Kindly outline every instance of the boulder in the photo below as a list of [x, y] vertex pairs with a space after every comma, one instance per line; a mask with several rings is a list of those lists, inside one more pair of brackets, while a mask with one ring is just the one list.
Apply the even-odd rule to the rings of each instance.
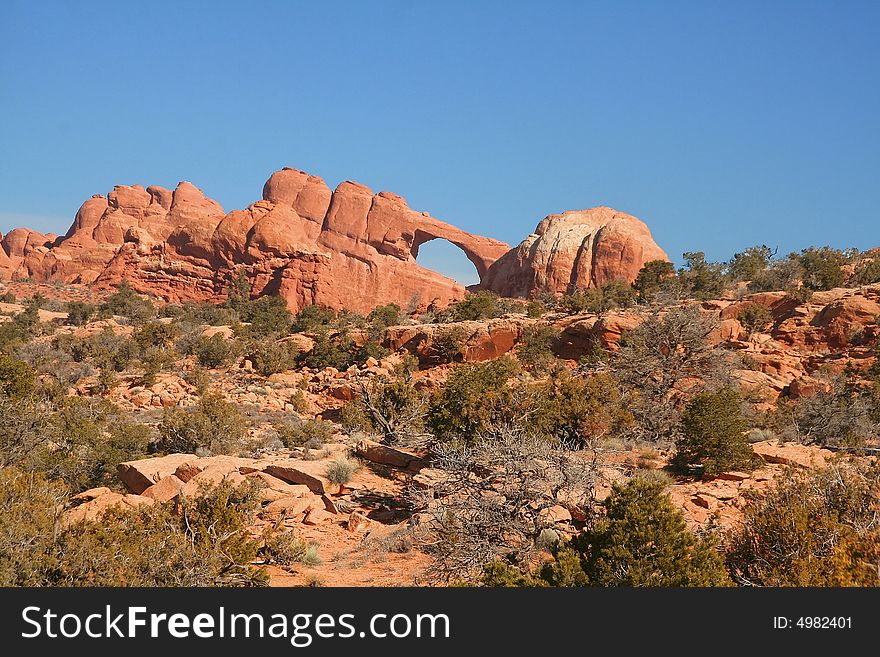
[[117, 467], [117, 472], [120, 479], [132, 493], [139, 494], [165, 477], [173, 475], [182, 464], [199, 460], [195, 454], [181, 454], [177, 453], [164, 456], [121, 463]]
[[752, 447], [755, 454], [768, 463], [774, 463], [804, 468], [822, 468], [833, 455], [831, 451], [817, 447], [801, 445], [796, 443], [787, 443], [779, 444], [773, 441], [764, 441], [753, 443]]
[[355, 447], [355, 453], [360, 457], [371, 462], [417, 472], [425, 465], [424, 460], [420, 457], [404, 450], [384, 445], [368, 440], [360, 440]]
[[669, 261], [667, 254], [655, 243], [647, 226], [637, 218], [608, 207], [597, 207], [588, 210], [572, 211], [547, 216], [538, 225], [534, 233], [513, 249], [493, 263], [481, 283], [481, 287], [505, 296], [530, 297], [537, 293], [565, 294], [581, 289], [599, 286], [613, 280], [633, 281], [645, 262], [656, 260]]
[[328, 461], [303, 461], [291, 459], [283, 459], [267, 465], [264, 469], [266, 473], [293, 484], [301, 484], [306, 486], [314, 493], [318, 495], [339, 493], [340, 486], [331, 482], [324, 474], [327, 466]]
[[164, 502], [172, 500], [178, 496], [185, 483], [173, 474], [163, 478], [142, 492], [143, 497], [151, 498], [159, 502]]

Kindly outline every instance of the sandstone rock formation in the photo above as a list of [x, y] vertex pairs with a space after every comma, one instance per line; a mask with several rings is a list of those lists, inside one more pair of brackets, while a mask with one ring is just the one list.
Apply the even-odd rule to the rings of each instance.
[[565, 212], [548, 216], [539, 223], [534, 233], [516, 247], [496, 261], [482, 279], [481, 286], [505, 296], [517, 296], [526, 297], [536, 292], [562, 294], [585, 288], [599, 286], [611, 280], [620, 279], [632, 282], [645, 262], [653, 260], [668, 260], [666, 253], [655, 243], [647, 226], [637, 218], [608, 207], [598, 207], [587, 210]]
[[48, 235], [16, 227], [0, 239], [0, 279], [29, 278], [41, 283], [58, 282], [110, 287], [125, 279], [137, 290], [175, 302], [223, 299], [228, 281], [243, 271], [250, 281], [254, 295], [280, 294], [294, 311], [310, 303], [362, 312], [393, 301], [404, 307], [443, 306], [464, 296], [465, 290], [459, 283], [415, 263], [421, 244], [441, 238], [459, 247], [474, 265], [481, 280], [480, 287], [508, 296], [528, 296], [540, 292], [563, 293], [616, 279], [633, 280], [645, 261], [668, 258], [653, 240], [646, 225], [634, 217], [605, 207], [547, 216], [532, 235], [514, 249], [494, 239], [472, 235], [425, 213], [411, 210], [403, 198], [388, 191], [376, 194], [364, 185], [345, 180], [333, 192], [321, 178], [288, 167], [273, 173], [264, 185], [262, 199], [241, 210], [228, 212], [187, 181], [171, 190], [156, 186], [116, 186], [107, 196], [96, 195], [84, 202], [65, 236]]
[[416, 264], [419, 246], [432, 239], [445, 239], [461, 248], [481, 275], [510, 247], [502, 242], [470, 234], [427, 214], [411, 210], [403, 198], [385, 191], [375, 195], [369, 188], [354, 182], [343, 182], [332, 192], [322, 179], [287, 167], [274, 173], [264, 185], [263, 198], [245, 209], [225, 213], [222, 207], [186, 181], [172, 191], [160, 187], [118, 186], [106, 196], [94, 196], [83, 204], [65, 237], [57, 238], [25, 229], [13, 229], [0, 241], [0, 279], [31, 278], [39, 282], [55, 281], [111, 286], [125, 279], [136, 289], [173, 301], [222, 299], [228, 281], [241, 270], [247, 274], [255, 294], [281, 294], [293, 310], [312, 303], [364, 312], [384, 302], [425, 307], [432, 302], [442, 306], [465, 295], [461, 284]]

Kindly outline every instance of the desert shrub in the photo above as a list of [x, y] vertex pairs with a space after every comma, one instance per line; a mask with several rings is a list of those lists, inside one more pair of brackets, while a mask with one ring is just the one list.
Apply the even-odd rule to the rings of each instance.
[[596, 441], [615, 435], [632, 422], [632, 416], [625, 407], [619, 385], [609, 374], [597, 374], [589, 377], [573, 375], [566, 370], [561, 370], [546, 383], [533, 387], [532, 398], [538, 410], [527, 422], [530, 429], [538, 435], [553, 439], [568, 447], [575, 448], [595, 445]]
[[748, 289], [752, 291], [787, 291], [797, 289], [804, 274], [803, 269], [795, 253], [784, 259], [770, 262], [764, 270], [757, 272], [749, 282]]
[[132, 335], [132, 339], [139, 349], [143, 351], [152, 347], [169, 347], [179, 335], [179, 328], [173, 324], [154, 321], [149, 321], [137, 327]]
[[143, 351], [139, 359], [144, 371], [139, 382], [141, 386], [149, 387], [155, 384], [157, 375], [162, 371], [168, 368], [176, 361], [179, 355], [172, 349], [161, 347], [149, 347]]
[[880, 437], [880, 418], [877, 413], [876, 400], [871, 391], [855, 385], [845, 377], [839, 377], [832, 382], [830, 391], [820, 390], [814, 395], [800, 398], [795, 402], [782, 402], [777, 414], [777, 427], [783, 438], [807, 444], [834, 447], [859, 447]]
[[606, 515], [569, 542], [554, 548], [553, 560], [544, 565], [535, 576], [526, 575], [502, 562], [490, 565], [484, 572], [483, 583], [489, 586], [543, 586], [707, 587], [727, 586], [731, 584], [720, 555], [711, 541], [696, 537], [687, 530], [683, 514], [671, 502], [661, 482], [636, 476], [624, 485], [615, 482], [611, 494], [602, 504]]
[[546, 510], [559, 505], [559, 500], [564, 498], [574, 508], [588, 505], [593, 487], [598, 480], [595, 465], [582, 453], [565, 449], [551, 441], [526, 435], [514, 430], [500, 430], [490, 438], [467, 442], [455, 441], [438, 444], [433, 451], [432, 467], [439, 473], [431, 490], [411, 488], [406, 497], [416, 510], [429, 515], [438, 528], [425, 538], [425, 549], [435, 557], [428, 574], [441, 581], [468, 579], [478, 576], [484, 565], [500, 558], [521, 567], [533, 561], [541, 549], [538, 543], [546, 529], [555, 524]]
[[535, 319], [543, 316], [547, 312], [547, 308], [543, 302], [538, 299], [531, 299], [526, 306], [526, 313], [527, 317]]
[[297, 347], [293, 342], [283, 341], [279, 342], [270, 338], [261, 340], [253, 340], [248, 343], [245, 348], [246, 357], [251, 360], [254, 368], [260, 375], [265, 376], [295, 368], [299, 352]]
[[[136, 509], [111, 509], [95, 522], [79, 522], [64, 526], [59, 523], [58, 506], [67, 496], [63, 488], [38, 474], [6, 468], [0, 472], [0, 584], [7, 586], [183, 586], [238, 585], [264, 583], [266, 579], [261, 571], [250, 566], [248, 556], [256, 550], [227, 550], [225, 545], [244, 535], [241, 511], [234, 505], [217, 507], [215, 513], [202, 513], [199, 517], [214, 523], [214, 527], [231, 535], [224, 541], [198, 539], [179, 516], [173, 514], [168, 504]], [[208, 491], [208, 499], [217, 498], [228, 503], [230, 497]], [[239, 558], [234, 564], [229, 557]]]
[[184, 498], [181, 504], [181, 512], [188, 536], [194, 546], [207, 551], [220, 560], [223, 573], [236, 574], [247, 571], [249, 563], [256, 558], [259, 546], [258, 542], [251, 538], [248, 527], [259, 507], [258, 486], [253, 481], [238, 485], [228, 482], [223, 482], [213, 487], [203, 487], [196, 496]]
[[181, 313], [175, 316], [175, 322], [179, 325], [199, 326], [206, 324], [212, 326], [230, 326], [241, 320], [236, 311], [226, 305], [219, 305], [201, 302], [203, 303], [186, 303], [181, 308]]
[[0, 393], [0, 414], [3, 418], [0, 428], [0, 467], [13, 466], [28, 468], [38, 450], [48, 442], [51, 433], [49, 429], [52, 423], [52, 410], [49, 404], [44, 401], [30, 396], [19, 398], [12, 398]]
[[45, 325], [39, 321], [39, 309], [42, 302], [40, 294], [24, 301], [23, 311], [17, 313], [8, 321], [0, 323], [0, 351], [8, 353], [34, 337], [44, 333]]
[[82, 362], [91, 357], [98, 367], [118, 372], [124, 371], [138, 355], [138, 348], [134, 341], [127, 337], [116, 333], [109, 327], [105, 327], [101, 332], [87, 336], [77, 337], [68, 335], [53, 337], [53, 346], [70, 354], [74, 361]]
[[499, 306], [499, 298], [495, 293], [487, 291], [481, 291], [467, 294], [464, 299], [453, 304], [439, 314], [438, 318], [444, 322], [454, 322], [492, 319], [500, 316], [502, 312]]
[[[90, 376], [95, 372], [94, 368], [86, 363], [77, 363], [68, 352], [55, 348], [52, 343], [42, 342], [29, 342], [16, 350], [15, 356], [26, 363], [35, 370], [37, 374], [52, 378], [57, 386], [64, 389], [75, 384], [85, 377]], [[39, 382], [42, 388], [53, 384], [45, 379]]]
[[309, 409], [309, 403], [303, 390], [299, 389], [294, 392], [289, 399], [288, 403], [290, 403], [293, 408], [292, 410], [297, 413], [306, 413]]
[[734, 579], [742, 584], [760, 586], [880, 586], [880, 532], [876, 519], [880, 473], [876, 464], [869, 466], [841, 462], [817, 471], [791, 471], [778, 478], [775, 485], [760, 495], [755, 495], [743, 510], [743, 522], [730, 536], [727, 561]]
[[606, 283], [599, 287], [590, 288], [582, 291], [577, 291], [563, 296], [559, 303], [561, 309], [571, 314], [587, 312], [602, 315], [611, 310], [628, 308], [635, 304], [635, 289], [625, 281], [614, 280]]
[[392, 352], [382, 344], [380, 340], [375, 337], [368, 337], [363, 343], [355, 352], [354, 359], [357, 364], [363, 366], [370, 358], [377, 361], [389, 355]]
[[250, 323], [245, 330], [248, 336], [260, 338], [276, 335], [287, 335], [291, 331], [293, 319], [287, 307], [286, 302], [281, 296], [266, 295], [241, 305], [236, 309], [242, 321]]
[[287, 448], [302, 447], [311, 441], [313, 447], [317, 448], [325, 443], [330, 442], [335, 433], [334, 425], [329, 422], [314, 419], [306, 420], [293, 419], [276, 425], [275, 428], [282, 443]]
[[293, 322], [293, 332], [306, 332], [311, 333], [330, 326], [336, 318], [336, 314], [332, 309], [317, 305], [310, 305], [302, 308], [296, 315]]
[[348, 430], [360, 430], [381, 435], [385, 444], [406, 444], [411, 445], [422, 440], [425, 436], [424, 422], [426, 411], [426, 401], [423, 395], [416, 390], [409, 379], [375, 382], [370, 386], [363, 386], [360, 395], [343, 407], [342, 418], [343, 426]]
[[661, 289], [665, 281], [675, 277], [675, 270], [674, 265], [670, 262], [662, 260], [653, 260], [645, 263], [638, 273], [633, 285], [635, 291], [638, 299], [643, 303], [650, 302]]
[[48, 481], [41, 473], [3, 466], [0, 470], [0, 586], [38, 586], [46, 583], [46, 572], [57, 568], [58, 558], [55, 548], [55, 533], [58, 527], [60, 505], [66, 498], [67, 492], [63, 485]]
[[449, 327], [435, 333], [427, 349], [430, 360], [440, 363], [452, 363], [460, 360], [467, 340], [467, 333], [463, 327], [459, 326]]
[[240, 346], [238, 341], [229, 339], [218, 333], [210, 336], [199, 336], [194, 340], [192, 345], [183, 347], [184, 353], [188, 352], [195, 355], [200, 366], [211, 369], [220, 367], [228, 363], [240, 355]]
[[246, 438], [248, 423], [234, 404], [225, 401], [220, 395], [209, 393], [202, 396], [197, 406], [189, 409], [174, 407], [167, 409], [159, 426], [159, 438], [153, 446], [154, 450], [167, 453], [176, 452], [193, 452], [197, 450], [205, 450], [215, 453], [225, 453], [236, 450]]
[[556, 361], [553, 347], [559, 337], [559, 331], [551, 326], [541, 325], [535, 325], [524, 328], [520, 343], [517, 349], [517, 358], [529, 372], [540, 374], [547, 372]]
[[771, 259], [776, 252], [766, 245], [748, 247], [745, 251], [735, 254], [727, 266], [727, 270], [730, 277], [735, 281], [753, 281], [763, 275], [770, 263]]
[[880, 282], [880, 257], [876, 256], [872, 258], [864, 261], [858, 266], [853, 279], [857, 285], [867, 285]]
[[29, 461], [32, 466], [54, 479], [62, 479], [70, 489], [77, 491], [101, 485], [116, 485], [116, 467], [118, 463], [143, 457], [146, 453], [151, 435], [149, 428], [124, 420], [114, 405], [104, 400], [79, 397], [66, 397], [46, 428], [48, 441], [35, 450]]
[[678, 277], [685, 287], [689, 297], [700, 299], [710, 299], [719, 297], [726, 288], [727, 280], [723, 272], [724, 267], [720, 264], [707, 262], [703, 252], [687, 252], [683, 254], [685, 267], [679, 270]]
[[454, 438], [475, 439], [479, 434], [489, 431], [492, 426], [506, 422], [511, 416], [511, 391], [507, 384], [510, 379], [518, 373], [518, 364], [507, 356], [485, 362], [457, 365], [441, 388], [431, 398], [427, 416], [427, 424], [436, 438], [442, 441]]
[[198, 395], [202, 395], [206, 393], [209, 388], [211, 381], [210, 375], [205, 368], [198, 366], [184, 374], [183, 378], [186, 383], [193, 387]]
[[701, 466], [704, 474], [714, 475], [727, 470], [748, 469], [753, 465], [754, 455], [745, 434], [747, 428], [741, 409], [742, 399], [734, 388], [726, 387], [714, 392], [703, 392], [695, 396], [687, 405], [682, 415], [682, 432], [676, 443], [675, 463], [678, 467], [686, 469], [695, 465]]
[[118, 316], [127, 317], [132, 324], [139, 324], [151, 320], [156, 316], [156, 311], [152, 302], [138, 294], [124, 279], [116, 288], [116, 292], [107, 298], [98, 308], [98, 312], [102, 317]]
[[321, 369], [327, 367], [332, 367], [341, 371], [347, 369], [357, 361], [356, 354], [358, 348], [347, 331], [342, 331], [333, 333], [325, 329], [313, 333], [314, 345], [313, 349], [301, 356], [301, 363], [308, 367]]
[[10, 291], [7, 291], [0, 294], [0, 303], [16, 303], [16, 298], [15, 294]]
[[664, 315], [655, 313], [646, 318], [640, 325], [622, 336], [619, 349], [611, 355], [610, 363], [613, 375], [621, 384], [626, 394], [626, 406], [636, 419], [628, 431], [635, 440], [651, 442], [668, 442], [675, 437], [684, 398], [706, 382], [723, 376], [726, 365], [723, 356], [711, 347], [708, 339], [718, 321], [702, 315], [697, 307], [672, 308]]
[[811, 290], [827, 290], [844, 285], [845, 278], [843, 267], [847, 259], [840, 250], [827, 247], [812, 247], [805, 249], [798, 255], [789, 256], [797, 261], [803, 270], [803, 286]]
[[65, 310], [69, 314], [65, 323], [75, 326], [81, 326], [89, 322], [98, 309], [95, 305], [77, 301], [71, 301], [66, 304]]
[[772, 313], [765, 307], [756, 303], [751, 302], [742, 306], [737, 313], [737, 319], [750, 335], [763, 330], [772, 322], [773, 318]]
[[11, 398], [19, 398], [31, 395], [35, 391], [36, 373], [32, 367], [25, 362], [7, 355], [0, 354], [0, 393]]
[[360, 467], [359, 463], [355, 460], [345, 456], [340, 456], [326, 466], [325, 476], [333, 483], [340, 485], [344, 485], [348, 483], [353, 475]]
[[320, 564], [319, 547], [317, 543], [309, 543], [299, 537], [294, 532], [273, 532], [265, 541], [263, 552], [266, 558], [273, 563], [283, 566], [290, 566], [297, 564], [312, 566]]
[[399, 305], [395, 303], [391, 303], [386, 305], [377, 307], [370, 312], [366, 319], [374, 326], [380, 328], [384, 328], [400, 324], [402, 318], [401, 313], [401, 309]]

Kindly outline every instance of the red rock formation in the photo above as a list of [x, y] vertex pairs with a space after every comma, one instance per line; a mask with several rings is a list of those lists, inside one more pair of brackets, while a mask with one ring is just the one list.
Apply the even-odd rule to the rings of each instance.
[[519, 245], [491, 265], [480, 286], [506, 296], [529, 296], [535, 292], [569, 293], [575, 290], [597, 286], [616, 279], [632, 282], [645, 262], [653, 260], [668, 260], [666, 253], [655, 243], [647, 226], [635, 217], [607, 207], [598, 207], [587, 210], [573, 211], [548, 216], [538, 224], [536, 231]]
[[403, 197], [387, 192], [375, 194], [366, 186], [346, 180], [332, 192], [321, 178], [287, 167], [272, 174], [263, 187], [263, 199], [230, 214], [189, 182], [181, 182], [174, 191], [159, 187], [117, 186], [106, 196], [94, 196], [83, 204], [66, 234], [61, 239], [20, 228], [12, 230], [2, 239], [0, 278], [31, 278], [38, 282], [83, 283], [105, 288], [126, 279], [134, 288], [175, 302], [223, 299], [227, 282], [243, 270], [256, 294], [278, 294], [285, 298], [293, 311], [311, 303], [363, 312], [386, 302], [425, 309], [430, 304], [441, 307], [465, 295], [462, 285], [415, 263], [422, 243], [442, 238], [458, 246], [475, 266], [483, 287], [507, 295], [527, 296], [539, 291], [563, 292], [619, 278], [632, 280], [645, 261], [666, 257], [641, 221], [605, 207], [551, 216], [542, 221], [535, 234], [513, 250], [498, 240], [476, 236], [409, 207]]
[[346, 180], [333, 193], [321, 178], [287, 168], [272, 174], [263, 189], [263, 199], [242, 210], [224, 214], [222, 207], [185, 181], [172, 191], [159, 187], [117, 186], [106, 196], [94, 196], [83, 204], [65, 237], [58, 239], [21, 228], [11, 231], [2, 239], [0, 278], [30, 277], [39, 282], [91, 283], [106, 287], [127, 279], [135, 289], [164, 297], [168, 301], [213, 300], [223, 297], [228, 279], [244, 269], [256, 294], [281, 294], [293, 310], [312, 303], [364, 312], [384, 302], [425, 307], [431, 303], [442, 306], [465, 295], [462, 285], [416, 264], [419, 247], [431, 239], [445, 239], [460, 247], [482, 275], [510, 247], [502, 242], [469, 234], [424, 213], [413, 212], [402, 197], [386, 192], [375, 194], [365, 186]]

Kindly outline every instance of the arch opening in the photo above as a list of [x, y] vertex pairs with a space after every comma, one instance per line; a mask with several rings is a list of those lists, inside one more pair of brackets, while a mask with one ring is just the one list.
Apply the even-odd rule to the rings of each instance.
[[442, 238], [432, 238], [414, 246], [412, 252], [417, 264], [454, 280], [466, 287], [480, 283], [480, 276], [476, 267], [462, 248]]

